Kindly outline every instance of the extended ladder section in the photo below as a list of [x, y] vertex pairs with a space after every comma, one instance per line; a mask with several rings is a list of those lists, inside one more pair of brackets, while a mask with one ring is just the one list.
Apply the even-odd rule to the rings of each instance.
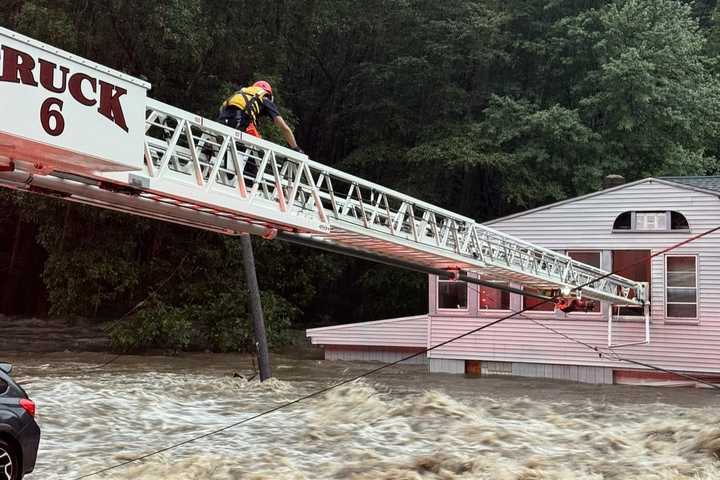
[[[615, 303], [642, 305], [647, 301], [646, 285], [575, 261], [565, 255], [529, 243], [477, 223], [473, 220], [322, 164], [286, 148], [237, 131], [141, 95], [145, 113], [134, 125], [129, 117], [124, 128], [117, 129], [121, 112], [120, 89], [130, 92], [131, 84], [121, 88], [120, 82], [133, 82], [104, 67], [91, 68], [98, 81], [81, 80], [91, 77], [89, 71], [66, 93], [66, 102], [80, 101], [81, 106], [90, 104], [94, 85], [106, 84], [96, 103], [105, 101], [114, 114], [98, 116], [96, 106], [91, 113], [79, 108], [78, 119], [63, 118], [64, 129], [74, 120], [82, 130], [71, 134], [97, 137], [109, 132], [103, 148], [124, 147], [122, 158], [91, 145], [64, 144], [56, 121], [39, 116], [42, 125], [31, 132], [17, 131], [17, 123], [0, 121], [0, 186], [60, 196], [65, 199], [230, 234], [253, 233], [272, 238], [279, 232], [434, 269], [469, 272], [483, 279], [513, 282], [530, 288], [557, 291]], [[38, 64], [51, 53], [44, 45], [16, 34], [9, 40], [1, 35], [9, 31], [0, 30], [0, 40], [15, 42], [14, 49], [28, 49], [16, 64], [6, 62], [4, 77], [19, 79], [10, 86], [15, 95], [36, 95], [40, 88], [23, 84], [22, 68], [31, 60]], [[4, 117], [17, 115], [19, 121], [37, 121], [36, 111], [29, 114], [3, 97], [11, 93], [0, 81], [0, 99], [4, 105]], [[70, 74], [78, 68], [78, 57], [52, 49], [55, 64], [67, 63]], [[48, 103], [41, 98], [36, 103], [41, 111]], [[115, 87], [100, 76], [112, 75]]]

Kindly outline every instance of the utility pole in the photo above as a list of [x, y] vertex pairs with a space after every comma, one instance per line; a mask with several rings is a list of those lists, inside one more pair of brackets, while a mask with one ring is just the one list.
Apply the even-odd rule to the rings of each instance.
[[260, 294], [257, 278], [251, 239], [249, 234], [240, 234], [244, 267], [248, 292], [249, 307], [252, 320], [260, 373], [260, 380], [265, 381], [271, 377], [271, 371], [268, 346]]

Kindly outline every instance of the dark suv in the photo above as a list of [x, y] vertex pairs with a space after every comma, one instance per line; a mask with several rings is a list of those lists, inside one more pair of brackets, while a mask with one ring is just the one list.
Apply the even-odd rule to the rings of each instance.
[[0, 363], [0, 480], [19, 480], [34, 469], [40, 437], [40, 430], [34, 418], [36, 410], [34, 402], [30, 400], [25, 392], [10, 376], [12, 365]]

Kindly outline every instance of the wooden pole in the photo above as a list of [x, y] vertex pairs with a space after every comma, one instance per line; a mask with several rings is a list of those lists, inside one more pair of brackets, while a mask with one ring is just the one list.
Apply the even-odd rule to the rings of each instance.
[[248, 292], [250, 312], [252, 320], [257, 352], [260, 375], [260, 380], [265, 381], [271, 377], [271, 371], [268, 346], [261, 301], [260, 292], [257, 280], [256, 271], [252, 246], [251, 239], [249, 234], [240, 235], [242, 250], [244, 267]]

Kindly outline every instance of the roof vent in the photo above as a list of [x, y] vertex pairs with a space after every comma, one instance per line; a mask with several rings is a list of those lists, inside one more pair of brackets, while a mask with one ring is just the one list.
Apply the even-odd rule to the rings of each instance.
[[607, 189], [619, 186], [625, 184], [625, 179], [623, 176], [615, 174], [611, 174], [606, 176], [603, 180], [603, 189]]

